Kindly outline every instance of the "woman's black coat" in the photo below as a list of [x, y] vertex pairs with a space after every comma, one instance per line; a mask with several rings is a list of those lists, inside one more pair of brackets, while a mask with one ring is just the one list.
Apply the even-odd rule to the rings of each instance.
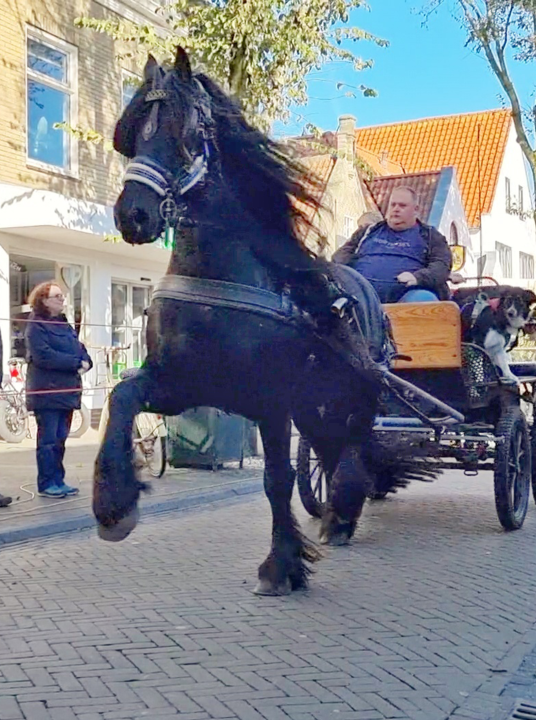
[[[79, 341], [75, 331], [63, 315], [53, 318], [31, 313], [26, 332], [26, 346], [28, 366], [26, 382], [27, 398], [27, 406], [30, 411], [51, 410], [70, 410], [79, 409], [81, 404], [81, 377], [78, 371], [82, 366], [82, 361], [87, 361], [92, 367], [92, 361], [84, 345]], [[36, 391], [49, 391], [51, 390], [72, 390], [72, 392], [49, 392], [42, 394], [31, 394]]]

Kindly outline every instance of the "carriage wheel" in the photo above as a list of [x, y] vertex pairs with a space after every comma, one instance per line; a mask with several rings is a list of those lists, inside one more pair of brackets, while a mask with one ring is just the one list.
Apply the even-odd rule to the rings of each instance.
[[306, 438], [300, 436], [297, 459], [297, 480], [298, 488], [301, 500], [306, 510], [312, 517], [321, 518], [325, 509], [327, 504], [329, 485], [325, 472], [319, 459], [317, 459], [312, 449], [311, 444]]
[[515, 530], [521, 528], [527, 513], [532, 472], [531, 451], [531, 443], [526, 419], [518, 406], [511, 406], [504, 410], [496, 429], [496, 435], [503, 438], [503, 442], [497, 444], [495, 458], [494, 483], [495, 501], [497, 513], [502, 526], [507, 530]]
[[533, 422], [530, 428], [531, 452], [531, 472], [532, 490], [533, 498], [536, 504], [536, 425], [533, 418]]

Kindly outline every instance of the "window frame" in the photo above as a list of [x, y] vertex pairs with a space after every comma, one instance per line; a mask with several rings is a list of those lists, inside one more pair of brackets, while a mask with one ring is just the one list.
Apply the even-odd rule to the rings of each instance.
[[125, 81], [129, 78], [135, 78], [140, 81], [140, 86], [142, 82], [142, 77], [139, 75], [124, 68], [121, 68], [121, 111], [122, 113], [126, 106], [124, 100], [124, 93]]
[[512, 213], [512, 204], [511, 183], [509, 177], [505, 177], [505, 208], [507, 213]]
[[460, 245], [458, 229], [456, 223], [452, 221], [449, 228], [449, 237], [448, 244], [451, 246], [456, 246]]
[[[343, 222], [343, 235], [348, 239], [350, 239], [355, 231], [356, 225], [356, 220], [355, 216], [344, 215]], [[347, 225], [351, 228], [349, 234], [346, 233]]]
[[[520, 278], [526, 280], [531, 280], [535, 278], [535, 260], [534, 255], [520, 251], [519, 254], [519, 262]], [[526, 260], [528, 264], [529, 270], [528, 274], [523, 273], [524, 267], [523, 260]]]
[[[495, 241], [495, 249], [499, 256], [499, 260], [501, 260], [501, 250], [504, 251], [505, 256], [505, 260], [509, 260], [509, 268], [502, 267], [504, 275], [503, 275], [505, 279], [511, 279], [513, 276], [513, 256], [512, 247], [508, 245]], [[507, 274], [506, 270], [509, 270], [509, 274]]]
[[[125, 345], [129, 346], [127, 350], [122, 351], [120, 355], [121, 359], [125, 361], [128, 368], [136, 367], [134, 359], [134, 352], [137, 334], [138, 336], [143, 357], [136, 362], [143, 362], [147, 353], [147, 346], [145, 334], [146, 321], [145, 317], [142, 317], [142, 326], [138, 328], [134, 326], [133, 312], [134, 306], [133, 300], [134, 288], [138, 289], [142, 289], [148, 293], [148, 301], [147, 308], [151, 301], [152, 294], [154, 290], [154, 284], [150, 283], [137, 281], [120, 279], [114, 276], [111, 280], [110, 289], [110, 316], [111, 322], [110, 345], [114, 347], [113, 340], [114, 330], [122, 332], [125, 341]], [[121, 325], [113, 323], [113, 285], [124, 286], [126, 289], [126, 300], [124, 316], [124, 321]], [[116, 360], [116, 364], [120, 364], [120, 360]]]
[[517, 208], [519, 216], [522, 217], [524, 212], [524, 191], [523, 186], [519, 185], [518, 188], [518, 206]]
[[[30, 168], [77, 179], [79, 178], [78, 140], [68, 132], [67, 166], [62, 167], [33, 158], [29, 156], [29, 125], [28, 121], [29, 109], [28, 99], [29, 81], [32, 80], [67, 94], [69, 98], [69, 111], [67, 121], [72, 127], [76, 127], [78, 119], [78, 47], [64, 40], [31, 25], [27, 25], [25, 43], [25, 82], [26, 86], [25, 103], [25, 122], [26, 126], [25, 141], [26, 165]], [[28, 66], [28, 44], [31, 40], [64, 53], [67, 57], [67, 81], [66, 85], [33, 70]]]

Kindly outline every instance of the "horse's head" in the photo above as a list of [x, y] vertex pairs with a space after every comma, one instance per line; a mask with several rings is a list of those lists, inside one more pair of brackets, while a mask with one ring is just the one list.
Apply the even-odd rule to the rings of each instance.
[[126, 170], [123, 189], [115, 205], [115, 222], [124, 239], [131, 244], [151, 242], [160, 237], [165, 225], [166, 215], [172, 220], [183, 196], [203, 178], [208, 166], [210, 128], [212, 124], [211, 99], [200, 80], [193, 75], [187, 53], [181, 48], [177, 48], [174, 66], [166, 71], [150, 56], [144, 69], [144, 83], [124, 111], [115, 129], [114, 146], [117, 151], [131, 160]]

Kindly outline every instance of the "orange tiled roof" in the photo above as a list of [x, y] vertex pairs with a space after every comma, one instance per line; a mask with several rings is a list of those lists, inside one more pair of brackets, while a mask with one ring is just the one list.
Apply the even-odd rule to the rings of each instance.
[[376, 175], [381, 176], [402, 174], [404, 171], [403, 167], [398, 163], [388, 159], [389, 158], [383, 158], [376, 154], [366, 149], [356, 145], [355, 150], [356, 154], [367, 164]]
[[[372, 127], [356, 129], [356, 142], [359, 147], [377, 156], [387, 153], [388, 160], [401, 165], [405, 173], [412, 173], [438, 170], [446, 166], [455, 166], [469, 226], [474, 227], [479, 224], [479, 193], [481, 197], [481, 213], [490, 213], [511, 122], [510, 110], [493, 110], [484, 112], [439, 117]], [[479, 189], [479, 163], [480, 167], [480, 194]]]

